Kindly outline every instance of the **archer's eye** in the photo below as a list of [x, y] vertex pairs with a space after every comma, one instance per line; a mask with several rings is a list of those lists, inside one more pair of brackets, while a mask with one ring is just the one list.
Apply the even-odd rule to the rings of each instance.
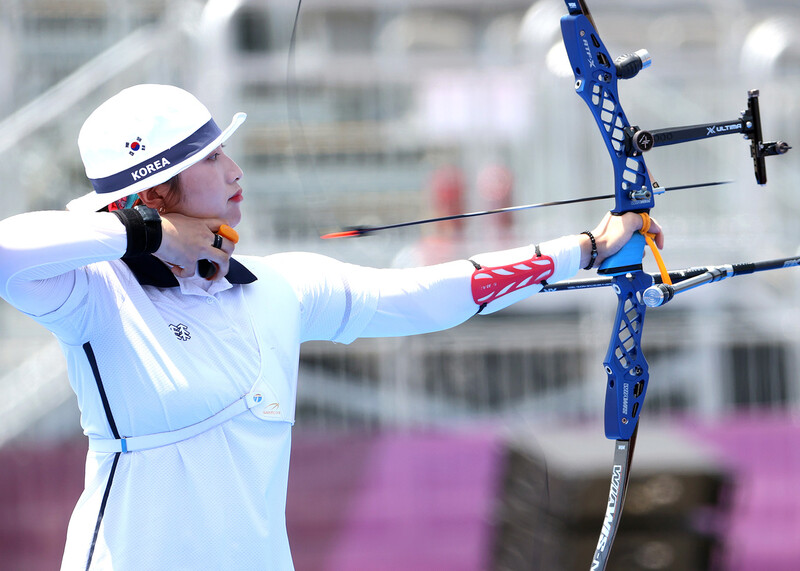
[[216, 161], [218, 157], [222, 154], [221, 149], [223, 149], [226, 145], [222, 144], [217, 148], [221, 150], [213, 153], [207, 157], [207, 159], [212, 161]]

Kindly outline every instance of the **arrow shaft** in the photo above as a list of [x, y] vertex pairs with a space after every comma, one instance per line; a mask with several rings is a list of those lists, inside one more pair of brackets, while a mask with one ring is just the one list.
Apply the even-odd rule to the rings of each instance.
[[[607, 194], [578, 198], [544, 202], [479, 211], [423, 219], [380, 226], [350, 228], [340, 232], [335, 232], [323, 235], [323, 239], [360, 236], [373, 232], [425, 224], [463, 219], [509, 212], [594, 201], [605, 200], [614, 198], [614, 194]], [[672, 191], [731, 184], [732, 180], [712, 182], [662, 188], [658, 187], [653, 190], [658, 194]]]
[[552, 201], [487, 210], [471, 212], [406, 222], [370, 228], [371, 231], [397, 228], [415, 225], [446, 221], [476, 217], [494, 214], [505, 213], [531, 209], [586, 202], [609, 199], [613, 198], [614, 194], [609, 194], [581, 198]]

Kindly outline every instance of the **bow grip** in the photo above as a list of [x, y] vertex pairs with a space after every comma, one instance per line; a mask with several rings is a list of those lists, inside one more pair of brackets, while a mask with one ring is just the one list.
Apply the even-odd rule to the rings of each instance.
[[618, 275], [642, 270], [642, 262], [646, 240], [643, 234], [636, 232], [626, 244], [619, 251], [605, 259], [599, 267], [598, 273], [604, 275]]

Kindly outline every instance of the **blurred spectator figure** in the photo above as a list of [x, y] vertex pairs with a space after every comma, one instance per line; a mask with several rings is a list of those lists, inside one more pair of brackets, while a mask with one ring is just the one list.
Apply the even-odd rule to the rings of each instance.
[[[401, 250], [395, 258], [392, 265], [396, 267], [413, 267], [440, 263], [467, 255], [463, 251], [464, 247], [466, 223], [465, 219], [454, 220], [432, 223], [426, 227], [420, 240]], [[427, 190], [430, 213], [427, 217], [442, 217], [460, 214], [466, 212], [466, 184], [462, 169], [457, 166], [450, 164], [438, 167], [431, 175]]]
[[[512, 206], [514, 179], [510, 170], [502, 164], [495, 163], [488, 165], [481, 170], [477, 179], [477, 188], [482, 210], [495, 210]], [[511, 212], [489, 215], [484, 218], [484, 226], [488, 238], [502, 243], [513, 236], [513, 216]]]
[[[447, 165], [439, 168], [433, 173], [430, 184], [432, 204], [435, 217], [456, 215], [465, 212], [465, 183], [463, 174], [460, 168], [453, 165]], [[459, 219], [440, 223], [437, 229], [437, 233], [442, 236], [452, 236], [458, 238], [462, 236], [464, 228], [464, 219]]]

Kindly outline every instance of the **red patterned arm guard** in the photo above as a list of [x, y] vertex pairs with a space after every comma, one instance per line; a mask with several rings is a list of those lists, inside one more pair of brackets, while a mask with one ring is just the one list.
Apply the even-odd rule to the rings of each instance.
[[503, 296], [516, 292], [521, 289], [536, 284], [546, 285], [546, 279], [552, 276], [555, 271], [555, 264], [551, 257], [541, 255], [537, 245], [536, 250], [536, 256], [528, 260], [497, 267], [483, 267], [475, 261], [470, 260], [475, 267], [471, 281], [471, 287], [474, 302], [479, 306], [478, 314], [491, 302]]

